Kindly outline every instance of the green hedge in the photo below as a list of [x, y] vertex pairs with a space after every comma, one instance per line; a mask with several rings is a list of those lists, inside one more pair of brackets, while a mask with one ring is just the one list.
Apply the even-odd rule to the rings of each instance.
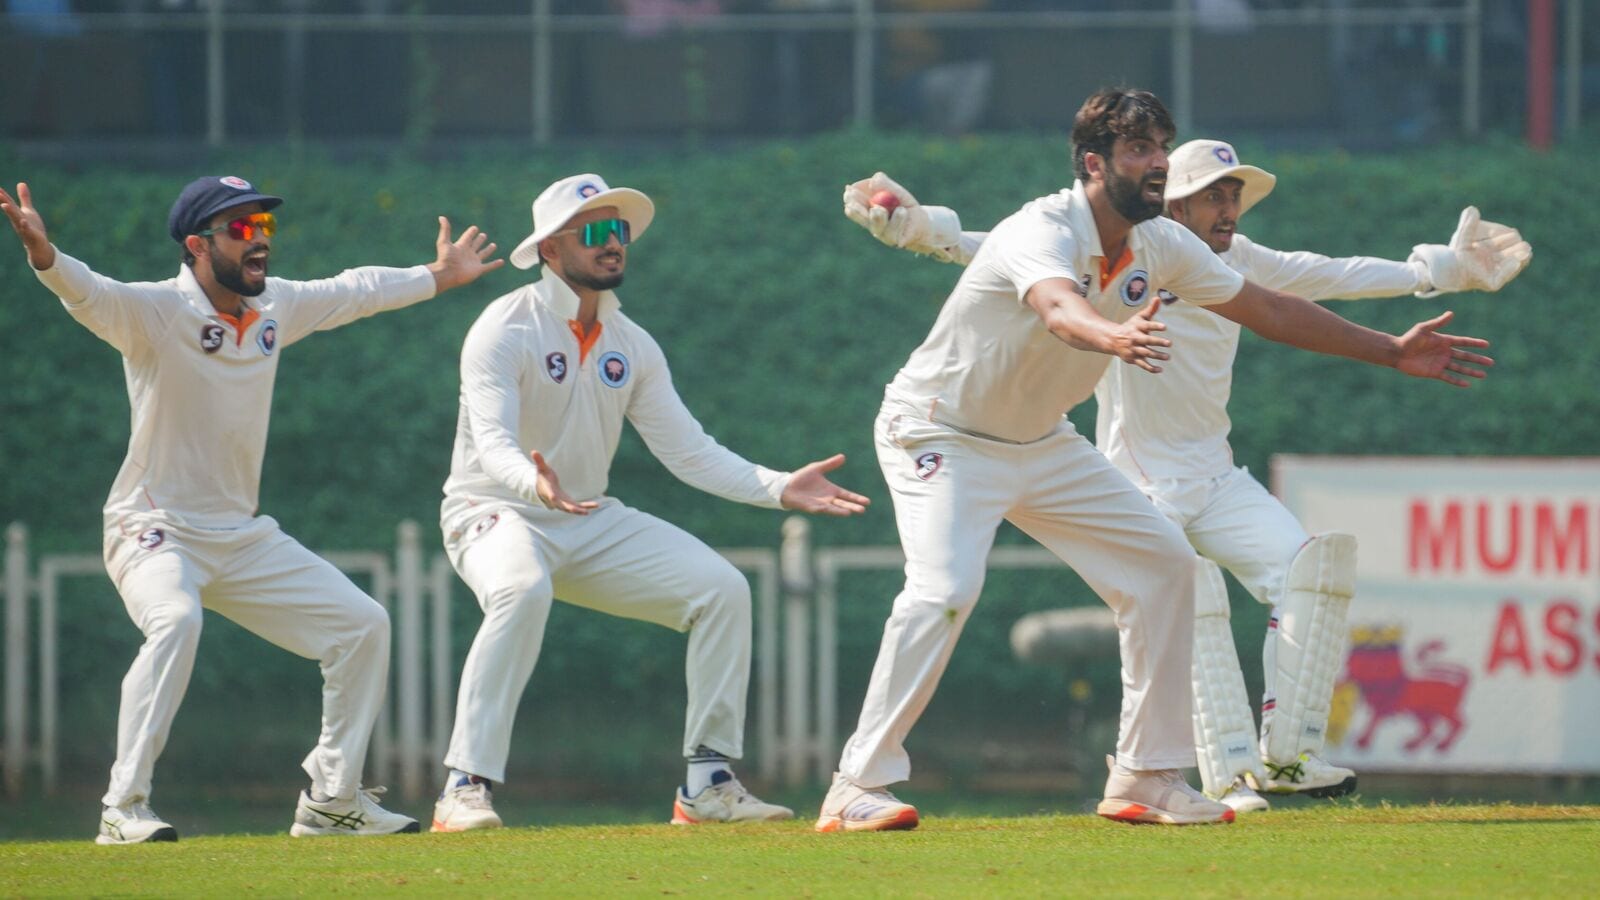
[[[893, 544], [893, 515], [871, 451], [870, 426], [883, 386], [926, 332], [957, 270], [881, 247], [838, 213], [844, 183], [884, 167], [927, 200], [957, 207], [970, 227], [984, 227], [1070, 179], [1064, 140], [1029, 136], [948, 140], [846, 134], [706, 152], [497, 154], [435, 163], [337, 161], [248, 148], [205, 169], [236, 172], [285, 197], [274, 274], [310, 278], [358, 264], [408, 264], [430, 260], [435, 214], [484, 226], [506, 252], [528, 231], [530, 198], [556, 177], [587, 170], [652, 194], [659, 215], [635, 248], [623, 297], [627, 312], [661, 340], [686, 403], [724, 444], [758, 461], [785, 468], [841, 450], [851, 457], [837, 479], [874, 497], [878, 505], [858, 520], [816, 522], [818, 544]], [[1245, 338], [1232, 399], [1236, 458], [1264, 479], [1270, 453], [1580, 455], [1600, 447], [1600, 359], [1586, 342], [1598, 319], [1586, 290], [1600, 281], [1600, 259], [1590, 247], [1600, 214], [1572, 178], [1582, 169], [1574, 149], [1538, 155], [1508, 142], [1373, 157], [1334, 152], [1245, 154], [1278, 174], [1278, 191], [1247, 218], [1243, 231], [1271, 247], [1404, 258], [1413, 243], [1446, 241], [1463, 204], [1521, 228], [1537, 255], [1523, 278], [1498, 296], [1338, 304], [1341, 314], [1393, 332], [1448, 306], [1458, 311], [1454, 331], [1490, 337], [1499, 363], [1488, 382], [1465, 391]], [[527, 277], [508, 268], [436, 301], [311, 338], [284, 354], [264, 475], [261, 507], [310, 547], [333, 550], [391, 546], [396, 522], [416, 518], [437, 547], [436, 511], [455, 427], [459, 341], [482, 306]], [[1, 239], [0, 378], [4, 378], [0, 518], [28, 522], [37, 552], [98, 550], [100, 507], [126, 446], [127, 408], [118, 355], [71, 320], [32, 278], [16, 245]], [[676, 767], [683, 640], [672, 633], [557, 606], [515, 745], [520, 763], [555, 773], [605, 763], [663, 773]], [[291, 770], [316, 731], [316, 668], [210, 619], [194, 685], [163, 768]], [[163, 233], [167, 205], [192, 172], [34, 166], [0, 151], [7, 182], [28, 179], [58, 245], [113, 278], [154, 281], [176, 271], [177, 251]], [[1060, 675], [1014, 662], [1005, 635], [1022, 612], [1090, 599], [1075, 577], [1009, 576], [992, 580], [929, 718], [953, 731], [976, 715], [1021, 734], [1062, 716]], [[112, 593], [101, 582], [71, 591], [62, 617], [71, 745], [93, 781], [110, 758], [117, 681], [139, 640]], [[612, 493], [722, 546], [775, 546], [781, 516], [708, 498], [675, 481], [630, 435], [615, 461]], [[855, 715], [894, 579], [868, 578], [846, 588], [841, 713]], [[641, 746], [577, 738], [555, 725], [596, 704], [635, 724]], [[1247, 669], [1254, 676], [1262, 615], [1245, 605], [1236, 618]], [[463, 588], [456, 611], [459, 661], [479, 617]], [[1101, 674], [1102, 698], [1114, 702], [1115, 673]], [[1073, 415], [1091, 430], [1092, 408]]]

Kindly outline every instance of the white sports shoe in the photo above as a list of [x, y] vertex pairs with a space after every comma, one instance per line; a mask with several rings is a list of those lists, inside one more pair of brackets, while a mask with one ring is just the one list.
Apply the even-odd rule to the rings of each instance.
[[148, 842], [175, 842], [179, 839], [175, 828], [155, 814], [147, 802], [141, 800], [119, 807], [103, 807], [96, 843], [103, 845], [118, 845]]
[[1234, 781], [1218, 800], [1238, 813], [1265, 811], [1269, 809], [1269, 802], [1249, 786], [1242, 774]]
[[1286, 794], [1297, 793], [1317, 798], [1332, 798], [1344, 796], [1354, 791], [1357, 784], [1357, 776], [1353, 770], [1332, 765], [1313, 753], [1301, 753], [1297, 760], [1288, 764], [1280, 765], [1270, 760], [1264, 760], [1268, 775], [1266, 783], [1255, 785], [1258, 789], [1268, 793]]
[[768, 821], [792, 819], [795, 815], [790, 808], [764, 802], [749, 792], [732, 773], [724, 770], [713, 774], [711, 784], [692, 798], [687, 796], [682, 785], [677, 789], [670, 823], [676, 825], [689, 825], [713, 822]]
[[822, 804], [815, 828], [818, 832], [902, 830], [915, 829], [919, 823], [919, 815], [914, 806], [901, 802], [885, 788], [864, 788], [855, 784], [839, 773], [835, 773], [832, 785]]
[[300, 794], [290, 834], [295, 837], [345, 835], [375, 835], [399, 833], [414, 833], [420, 831], [420, 825], [415, 819], [385, 810], [378, 804], [377, 799], [386, 789], [378, 787], [369, 789], [359, 789], [354, 798], [317, 801], [312, 799], [308, 790]]
[[431, 827], [432, 832], [454, 832], [502, 827], [503, 822], [493, 809], [490, 786], [487, 782], [475, 781], [448, 788], [436, 802]]
[[1115, 763], [1114, 757], [1107, 757], [1110, 771], [1103, 800], [1097, 805], [1097, 813], [1103, 817], [1132, 824], [1158, 824], [1177, 825], [1231, 823], [1236, 819], [1235, 810], [1224, 804], [1210, 799], [1185, 781], [1180, 770], [1131, 770]]

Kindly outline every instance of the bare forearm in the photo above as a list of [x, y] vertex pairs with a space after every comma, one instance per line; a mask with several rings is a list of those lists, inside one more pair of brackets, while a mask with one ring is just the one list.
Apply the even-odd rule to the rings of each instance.
[[1056, 337], [1075, 349], [1111, 354], [1115, 353], [1113, 340], [1116, 326], [1108, 320], [1091, 311], [1085, 312], [1062, 307], [1057, 307], [1045, 319], [1047, 329]]
[[1395, 367], [1401, 353], [1393, 336], [1353, 323], [1311, 302], [1292, 295], [1276, 294], [1270, 303], [1264, 304], [1264, 314], [1251, 321], [1242, 323], [1264, 338], [1314, 352], [1347, 357], [1386, 367]]

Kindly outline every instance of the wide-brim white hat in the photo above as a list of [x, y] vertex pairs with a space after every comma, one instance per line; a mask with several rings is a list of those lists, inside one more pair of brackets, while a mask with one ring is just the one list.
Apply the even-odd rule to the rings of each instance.
[[575, 216], [584, 211], [600, 207], [616, 206], [620, 217], [629, 223], [632, 239], [641, 236], [653, 220], [654, 203], [642, 192], [629, 188], [610, 188], [598, 174], [586, 173], [561, 179], [550, 185], [533, 201], [532, 208], [533, 232], [516, 247], [508, 257], [512, 265], [521, 269], [531, 269], [541, 262], [537, 246], [539, 242], [560, 230]]
[[1237, 153], [1229, 143], [1211, 140], [1194, 140], [1181, 145], [1169, 155], [1168, 175], [1164, 198], [1167, 202], [1186, 198], [1223, 178], [1238, 178], [1243, 184], [1240, 202], [1241, 214], [1272, 192], [1277, 178], [1259, 167], [1240, 164]]

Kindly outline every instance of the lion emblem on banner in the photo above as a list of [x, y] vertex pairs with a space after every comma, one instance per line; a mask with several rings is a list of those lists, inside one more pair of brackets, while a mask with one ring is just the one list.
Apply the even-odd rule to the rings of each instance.
[[1367, 750], [1380, 726], [1392, 718], [1408, 716], [1417, 721], [1418, 730], [1402, 747], [1408, 755], [1430, 744], [1436, 752], [1446, 753], [1466, 727], [1460, 710], [1472, 676], [1466, 667], [1438, 659], [1446, 644], [1436, 639], [1417, 648], [1408, 665], [1403, 652], [1404, 627], [1391, 624], [1353, 627], [1344, 675], [1334, 692], [1327, 736], [1333, 745], [1343, 744], [1358, 707], [1365, 704], [1371, 715], [1354, 745]]

